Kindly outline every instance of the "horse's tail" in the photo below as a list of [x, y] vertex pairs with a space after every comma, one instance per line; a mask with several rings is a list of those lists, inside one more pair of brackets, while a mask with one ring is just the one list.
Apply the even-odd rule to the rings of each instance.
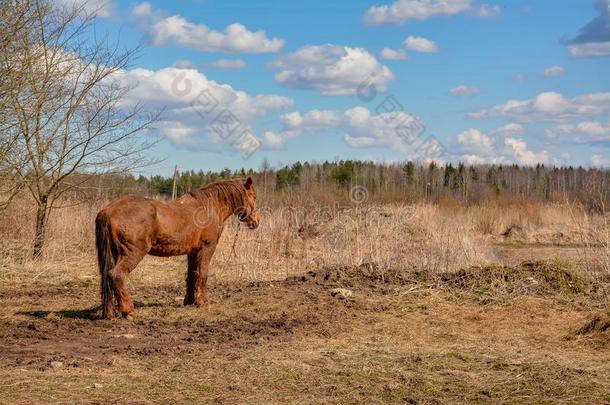
[[96, 216], [96, 245], [101, 282], [102, 318], [111, 318], [114, 314], [113, 300], [114, 284], [111, 273], [116, 261], [114, 253], [112, 237], [110, 227], [109, 218], [105, 213], [101, 212]]

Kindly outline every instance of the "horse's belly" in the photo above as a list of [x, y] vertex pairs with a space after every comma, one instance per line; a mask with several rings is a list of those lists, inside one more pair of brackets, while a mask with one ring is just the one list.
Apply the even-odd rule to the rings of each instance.
[[187, 254], [195, 250], [199, 247], [200, 243], [199, 241], [192, 237], [187, 237], [178, 239], [173, 238], [158, 240], [153, 243], [149, 252], [149, 254], [156, 256], [161, 256], [165, 257], [170, 256], [174, 256]]
[[169, 229], [165, 229], [157, 232], [150, 245], [150, 249], [148, 253], [155, 256], [163, 256], [163, 257], [189, 254], [198, 251], [203, 247], [218, 239], [218, 234], [209, 230], [196, 228], [186, 225], [181, 229], [177, 228]]
[[179, 246], [153, 246], [148, 253], [149, 254], [154, 256], [165, 257], [184, 255], [189, 253], [189, 251]]

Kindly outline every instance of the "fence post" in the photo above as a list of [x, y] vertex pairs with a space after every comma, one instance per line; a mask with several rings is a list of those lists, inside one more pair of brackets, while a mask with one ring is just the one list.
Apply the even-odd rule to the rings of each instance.
[[177, 187], [178, 173], [178, 169], [176, 164], [173, 176], [172, 193], [172, 200], [175, 200], [177, 195]]

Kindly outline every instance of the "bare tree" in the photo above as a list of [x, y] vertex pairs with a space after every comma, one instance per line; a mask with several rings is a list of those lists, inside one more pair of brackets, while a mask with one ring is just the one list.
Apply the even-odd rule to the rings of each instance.
[[32, 255], [39, 256], [43, 249], [48, 220], [52, 210], [60, 206], [59, 199], [66, 192], [78, 188], [82, 181], [78, 173], [113, 173], [126, 171], [147, 164], [144, 152], [152, 143], [142, 136], [142, 131], [149, 127], [156, 117], [145, 112], [139, 104], [127, 107], [125, 101], [130, 88], [122, 79], [124, 71], [136, 55], [137, 50], [121, 50], [117, 46], [111, 47], [107, 38], [98, 39], [93, 30], [94, 14], [86, 14], [84, 7], [64, 8], [49, 0], [29, 0], [9, 4], [26, 7], [30, 20], [10, 42], [9, 46], [19, 51], [2, 57], [2, 64], [10, 74], [6, 77], [5, 138], [13, 140], [3, 157], [3, 165], [9, 169], [14, 179], [30, 191], [37, 205], [36, 226]]
[[6, 157], [16, 140], [14, 132], [9, 130], [14, 123], [8, 120], [9, 113], [8, 109], [10, 93], [20, 85], [21, 81], [15, 70], [11, 69], [10, 62], [18, 52], [15, 39], [19, 36], [31, 21], [31, 14], [27, 5], [23, 3], [5, 0], [0, 0], [0, 208], [4, 208], [20, 190], [19, 185], [11, 177], [11, 167], [6, 165]]

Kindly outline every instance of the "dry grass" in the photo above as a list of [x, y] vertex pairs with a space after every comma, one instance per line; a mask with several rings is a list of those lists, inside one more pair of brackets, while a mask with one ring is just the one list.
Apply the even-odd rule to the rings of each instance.
[[[497, 244], [520, 246], [569, 246], [578, 250], [579, 262], [588, 271], [603, 270], [610, 274], [610, 239], [608, 217], [588, 215], [584, 209], [571, 205], [520, 203], [507, 206], [487, 204], [465, 208], [454, 203], [402, 205], [354, 205], [347, 207], [332, 205], [320, 206], [306, 199], [298, 206], [294, 198], [285, 207], [262, 210], [262, 223], [257, 231], [237, 230], [235, 218], [228, 221], [212, 264], [212, 270], [218, 278], [226, 280], [273, 280], [325, 267], [372, 265], [387, 271], [416, 268], [439, 272], [454, 271], [468, 267], [502, 261], [496, 253]], [[80, 204], [54, 212], [49, 227], [49, 240], [43, 260], [32, 262], [28, 256], [33, 230], [34, 206], [26, 200], [12, 205], [4, 220], [0, 222], [1, 248], [0, 267], [4, 276], [16, 271], [25, 271], [37, 277], [56, 268], [72, 275], [77, 267], [95, 277], [93, 220], [102, 203]], [[183, 264], [182, 257], [168, 260], [175, 266]], [[153, 263], [162, 259], [147, 259], [144, 264]], [[235, 251], [231, 248], [237, 238]]]
[[[236, 233], [235, 222], [228, 223], [212, 265], [210, 308], [183, 308], [185, 259], [147, 257], [129, 279], [129, 289], [138, 305], [134, 320], [95, 321], [98, 301], [98, 278], [93, 247], [93, 218], [100, 205], [80, 205], [54, 213], [50, 227], [50, 240], [43, 260], [28, 260], [33, 208], [26, 202], [15, 205], [0, 226], [2, 252], [0, 275], [0, 396], [5, 402], [30, 403], [84, 402], [359, 403], [573, 402], [598, 403], [610, 401], [608, 302], [609, 281], [607, 219], [570, 205], [458, 206], [451, 204], [325, 206], [310, 204], [262, 211], [262, 223], [258, 231], [239, 230], [235, 255], [231, 249]], [[518, 262], [542, 253], [551, 260], [506, 267], [500, 248]], [[335, 299], [330, 292], [339, 286], [354, 291], [350, 299]], [[566, 260], [565, 251], [576, 252]]]

